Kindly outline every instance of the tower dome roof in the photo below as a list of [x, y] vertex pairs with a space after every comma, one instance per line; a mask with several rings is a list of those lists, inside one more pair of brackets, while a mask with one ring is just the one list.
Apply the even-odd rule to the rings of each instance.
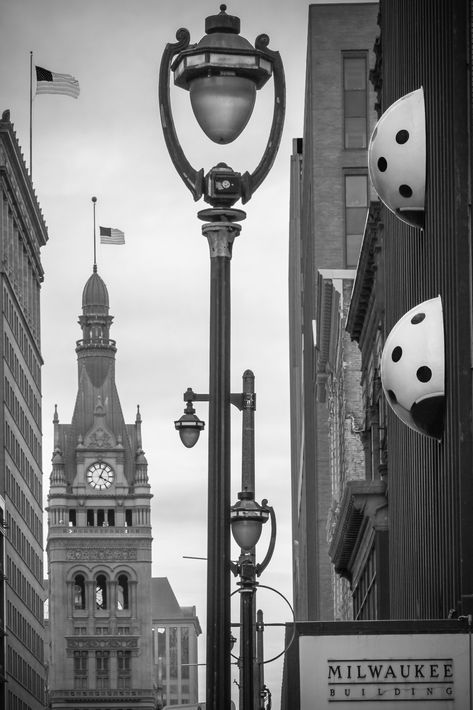
[[82, 296], [82, 307], [85, 312], [95, 311], [98, 310], [108, 312], [109, 306], [109, 298], [107, 288], [102, 278], [98, 275], [96, 265], [94, 265], [93, 273], [89, 278], [85, 285]]

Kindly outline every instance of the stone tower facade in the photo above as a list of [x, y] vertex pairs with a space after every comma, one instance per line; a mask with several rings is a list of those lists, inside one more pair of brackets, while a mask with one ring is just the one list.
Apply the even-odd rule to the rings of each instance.
[[150, 488], [141, 438], [141, 416], [138, 408], [135, 424], [125, 424], [115, 382], [115, 343], [109, 336], [111, 322], [107, 289], [95, 266], [84, 288], [80, 321], [82, 339], [77, 342], [78, 372], [78, 392], [71, 424], [60, 424], [56, 409], [54, 416], [54, 448], [48, 505], [48, 531], [49, 611], [48, 688], [50, 707], [55, 710], [64, 708], [114, 710], [138, 707], [149, 710], [155, 707], [153, 684], [151, 584], [151, 559]]

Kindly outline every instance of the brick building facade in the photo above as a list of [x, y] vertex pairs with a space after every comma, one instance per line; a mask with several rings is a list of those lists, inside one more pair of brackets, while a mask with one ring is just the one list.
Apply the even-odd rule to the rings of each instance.
[[[318, 284], [325, 269], [341, 271], [337, 278], [352, 281], [357, 262], [370, 195], [367, 170], [367, 148], [369, 136], [376, 119], [374, 108], [376, 98], [369, 82], [369, 74], [375, 64], [374, 43], [376, 35], [377, 5], [372, 3], [343, 4], [309, 5], [306, 93], [303, 139], [295, 139], [291, 167], [291, 201], [289, 278], [291, 425], [292, 517], [294, 548], [294, 603], [297, 619], [330, 620], [336, 616], [333, 588], [334, 577], [328, 550], [327, 527], [332, 525], [333, 492], [332, 467], [335, 463], [330, 444], [330, 413], [327, 402], [317, 396], [326, 375], [322, 341], [324, 322], [319, 295]], [[336, 318], [342, 321], [345, 316], [340, 309]], [[342, 476], [349, 479], [352, 473], [345, 471]], [[351, 422], [347, 428], [351, 437]]]

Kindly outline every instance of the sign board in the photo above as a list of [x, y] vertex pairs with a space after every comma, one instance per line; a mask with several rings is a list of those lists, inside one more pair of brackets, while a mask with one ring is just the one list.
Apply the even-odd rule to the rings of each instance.
[[281, 710], [360, 710], [365, 707], [374, 710], [473, 710], [473, 646], [472, 628], [468, 626], [468, 619], [462, 617], [458, 619], [428, 620], [400, 620], [316, 622], [299, 622], [286, 624], [286, 649], [281, 698]]
[[369, 703], [370, 710], [417, 710], [421, 707], [430, 710], [463, 710], [469, 707], [469, 689], [472, 669], [468, 634], [402, 633], [404, 634], [369, 635], [299, 636], [300, 710], [359, 710], [361, 703]]

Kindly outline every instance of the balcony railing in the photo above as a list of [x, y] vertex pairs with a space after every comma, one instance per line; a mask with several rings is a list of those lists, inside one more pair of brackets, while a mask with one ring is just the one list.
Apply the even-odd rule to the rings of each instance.
[[76, 349], [85, 349], [83, 348], [92, 349], [111, 348], [116, 349], [116, 341], [112, 339], [101, 338], [96, 340], [83, 339], [76, 341]]
[[98, 534], [109, 536], [114, 535], [142, 535], [150, 530], [151, 525], [131, 526], [126, 527], [122, 526], [118, 527], [114, 526], [73, 526], [55, 525], [53, 524], [49, 526], [49, 535], [56, 533], [59, 534], [89, 535], [93, 534], [94, 536]]

